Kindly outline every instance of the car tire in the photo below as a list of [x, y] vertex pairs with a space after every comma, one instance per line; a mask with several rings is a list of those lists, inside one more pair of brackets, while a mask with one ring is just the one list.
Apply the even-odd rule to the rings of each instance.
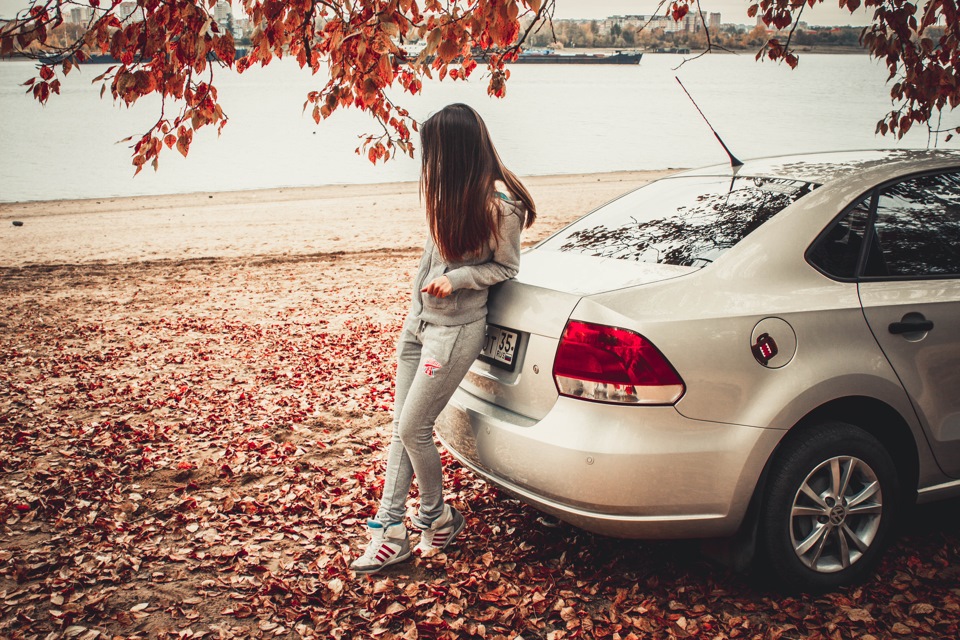
[[825, 591], [862, 580], [873, 572], [887, 543], [901, 502], [897, 471], [890, 454], [878, 440], [861, 428], [843, 422], [824, 422], [789, 434], [772, 462], [760, 511], [758, 546], [765, 573], [775, 584], [790, 591]]

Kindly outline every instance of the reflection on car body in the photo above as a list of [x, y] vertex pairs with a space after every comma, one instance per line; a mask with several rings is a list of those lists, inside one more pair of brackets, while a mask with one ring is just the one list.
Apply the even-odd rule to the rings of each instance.
[[738, 536], [753, 542], [756, 555], [788, 585], [823, 589], [856, 580], [872, 571], [896, 521], [911, 503], [960, 495], [960, 251], [960, 154], [948, 152], [870, 151], [775, 158], [685, 172], [650, 184], [601, 207], [524, 254], [520, 275], [492, 292], [487, 323], [518, 336], [512, 370], [478, 359], [438, 423], [438, 434], [453, 454], [474, 472], [542, 510], [579, 527], [607, 535], [652, 538]]
[[609, 208], [608, 215], [594, 215], [589, 217], [590, 226], [574, 226], [559, 251], [573, 251], [598, 257], [608, 257], [684, 266], [698, 266], [704, 262], [711, 262], [723, 251], [731, 247], [774, 214], [812, 190], [815, 185], [793, 180], [735, 177], [729, 180], [717, 179], [698, 181], [696, 185], [683, 183], [679, 189], [672, 189], [676, 184], [664, 180], [650, 188], [664, 192], [647, 195], [659, 199], [662, 208], [649, 210], [641, 217], [631, 211], [628, 220], [617, 220], [624, 212], [614, 206]]

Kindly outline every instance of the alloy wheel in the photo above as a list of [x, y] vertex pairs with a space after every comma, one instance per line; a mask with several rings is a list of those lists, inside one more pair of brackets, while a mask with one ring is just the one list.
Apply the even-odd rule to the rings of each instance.
[[850, 456], [837, 456], [824, 461], [811, 471], [801, 484], [794, 498], [790, 514], [790, 528], [791, 542], [796, 555], [807, 568], [820, 573], [834, 573], [845, 569], [858, 561], [874, 542], [880, 529], [883, 506], [883, 496], [877, 475], [869, 465], [859, 458]]

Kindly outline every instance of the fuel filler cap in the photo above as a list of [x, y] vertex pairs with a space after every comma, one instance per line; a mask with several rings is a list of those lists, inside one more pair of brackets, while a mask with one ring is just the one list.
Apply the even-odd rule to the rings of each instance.
[[783, 367], [793, 359], [797, 348], [797, 340], [795, 332], [789, 324], [781, 318], [770, 317], [762, 320], [754, 327], [751, 337], [751, 351], [758, 363], [765, 367], [775, 369]]

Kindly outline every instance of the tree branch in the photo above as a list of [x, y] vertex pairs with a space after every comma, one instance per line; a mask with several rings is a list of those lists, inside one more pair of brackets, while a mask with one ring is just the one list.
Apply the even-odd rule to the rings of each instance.
[[732, 53], [729, 49], [720, 45], [714, 45], [712, 42], [708, 26], [707, 27], [705, 16], [700, 3], [700, 0], [696, 0], [698, 14], [701, 23], [704, 29], [706, 40], [706, 48], [702, 52], [691, 58], [685, 58], [678, 66], [673, 69], [673, 71], [679, 70], [682, 66], [688, 62], [691, 62], [700, 58], [707, 54], [712, 52], [715, 46], [721, 50]]
[[[644, 30], [653, 20], [658, 14], [665, 4], [666, 4], [667, 0], [660, 0], [660, 2], [650, 17], [637, 31], [638, 33]], [[664, 17], [667, 15], [664, 13]]]
[[795, 32], [798, 26], [803, 12], [806, 7], [806, 4], [802, 4], [794, 20], [793, 21], [793, 25], [789, 33], [786, 41], [783, 48], [785, 54], [790, 54], [790, 45]]
[[521, 36], [517, 40], [514, 44], [503, 50], [502, 56], [506, 57], [518, 52], [521, 47], [535, 26], [541, 21], [542, 17], [547, 10], [554, 8], [555, 0], [547, 0], [540, 8], [537, 12], [533, 20]]

